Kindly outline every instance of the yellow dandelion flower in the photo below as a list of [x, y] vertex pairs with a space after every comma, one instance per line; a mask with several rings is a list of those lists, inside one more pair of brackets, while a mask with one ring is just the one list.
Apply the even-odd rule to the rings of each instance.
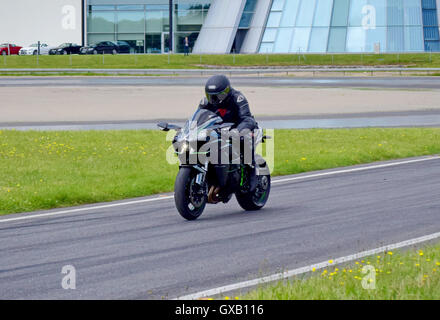
[[332, 260], [327, 261], [330, 263], [328, 264], [333, 264], [334, 261]]

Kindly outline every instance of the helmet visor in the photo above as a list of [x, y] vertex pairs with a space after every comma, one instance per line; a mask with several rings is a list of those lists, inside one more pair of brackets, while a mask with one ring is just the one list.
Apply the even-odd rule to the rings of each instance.
[[230, 87], [227, 87], [226, 89], [218, 93], [211, 93], [207, 92], [206, 95], [207, 98], [209, 103], [215, 105], [220, 103], [224, 101], [228, 96], [230, 91]]

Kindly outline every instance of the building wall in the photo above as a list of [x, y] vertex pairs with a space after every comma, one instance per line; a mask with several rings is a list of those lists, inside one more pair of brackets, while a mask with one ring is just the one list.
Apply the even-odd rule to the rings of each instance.
[[244, 40], [243, 44], [241, 48], [241, 53], [255, 53], [259, 51], [259, 46], [266, 23], [268, 14], [272, 4], [272, 0], [258, 0], [256, 4], [255, 12], [248, 31]]
[[[336, 53], [349, 52], [424, 52], [426, 44], [425, 40], [427, 32], [432, 32], [432, 25], [428, 30], [426, 27], [427, 7], [431, 18], [434, 9], [436, 0], [273, 0], [271, 9], [259, 51], [261, 53], [321, 53], [332, 52]], [[429, 45], [432, 49], [435, 44], [431, 41]]]
[[230, 53], [238, 28], [243, 12], [246, 0], [214, 0], [212, 3], [205, 22], [202, 27], [201, 31], [194, 48], [194, 53], [215, 54], [223, 54]]
[[0, 19], [0, 43], [8, 42], [22, 46], [26, 46], [37, 42], [46, 43], [51, 46], [57, 46], [65, 42], [72, 42], [81, 44], [82, 38], [82, 0], [10, 0], [1, 2]]

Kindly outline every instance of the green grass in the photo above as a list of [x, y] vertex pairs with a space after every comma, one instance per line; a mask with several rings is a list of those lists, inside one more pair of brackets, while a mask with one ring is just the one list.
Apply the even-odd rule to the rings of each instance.
[[[143, 130], [135, 131], [70, 131], [50, 132], [2, 130], [0, 134], [0, 214], [29, 211], [143, 196], [164, 192], [172, 191], [178, 166], [167, 164], [165, 154], [170, 145], [163, 132]], [[311, 130], [275, 130], [275, 164], [274, 175], [283, 175], [384, 160], [440, 153], [440, 128], [376, 129], [365, 129]]]
[[131, 69], [135, 68], [160, 69], [195, 69], [207, 66], [234, 66], [239, 67], [262, 66], [320, 66], [324, 65], [347, 66], [377, 66], [390, 65], [414, 67], [440, 67], [440, 54], [418, 53], [414, 54], [310, 54], [306, 55], [286, 54], [218, 55], [191, 55], [187, 57], [178, 54], [169, 56], [165, 55], [104, 55], [95, 55], [49, 56], [40, 56], [37, 61], [37, 56], [10, 56], [0, 57], [0, 68], [114, 68]]
[[[365, 258], [348, 265], [334, 266], [326, 269], [316, 270], [308, 275], [287, 280], [261, 287], [244, 295], [241, 299], [272, 300], [401, 300], [415, 300], [436, 300], [440, 299], [440, 245], [432, 245], [419, 250], [413, 249], [397, 252], [390, 251], [382, 254]], [[364, 267], [371, 268], [375, 276], [375, 288], [365, 289], [365, 284], [372, 286], [374, 281], [372, 277], [363, 278], [369, 275], [373, 276], [372, 271], [362, 272]]]

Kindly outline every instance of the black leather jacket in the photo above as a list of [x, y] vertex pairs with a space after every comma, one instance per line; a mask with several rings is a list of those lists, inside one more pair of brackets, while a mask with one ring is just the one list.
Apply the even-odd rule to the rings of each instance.
[[224, 122], [231, 123], [235, 124], [234, 128], [241, 132], [242, 130], [246, 129], [253, 130], [257, 128], [257, 124], [249, 109], [249, 104], [247, 100], [242, 93], [234, 89], [230, 89], [232, 90], [230, 96], [226, 100], [222, 102], [220, 106], [216, 107], [210, 104], [206, 98], [202, 99], [199, 108], [209, 110], [216, 113], [222, 118]]

